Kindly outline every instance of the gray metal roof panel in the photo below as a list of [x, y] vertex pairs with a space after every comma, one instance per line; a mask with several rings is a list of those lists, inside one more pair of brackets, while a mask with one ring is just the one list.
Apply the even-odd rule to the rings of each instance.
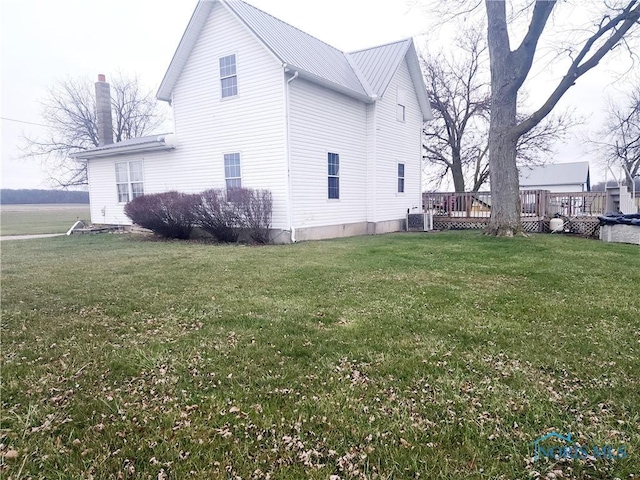
[[527, 186], [558, 185], [569, 184], [584, 184], [588, 182], [589, 172], [589, 162], [574, 162], [572, 163], [562, 163], [520, 168], [520, 186]]
[[353, 58], [368, 82], [373, 92], [378, 96], [382, 96], [394, 75], [409, 46], [411, 39], [407, 39], [350, 53], [348, 54]]
[[271, 51], [281, 62], [293, 65], [313, 75], [323, 78], [362, 95], [368, 95], [343, 52], [273, 16], [240, 0], [224, 0], [224, 2]]

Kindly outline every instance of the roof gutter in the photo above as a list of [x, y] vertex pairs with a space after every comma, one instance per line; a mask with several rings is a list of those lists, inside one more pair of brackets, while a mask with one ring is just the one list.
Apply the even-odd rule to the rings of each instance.
[[304, 70], [298, 67], [288, 64], [284, 64], [285, 72], [299, 72], [299, 78], [307, 80], [311, 82], [325, 87], [331, 90], [337, 91], [345, 95], [356, 99], [368, 104], [374, 103], [377, 98], [374, 98], [366, 94], [359, 93], [349, 88], [345, 87]]
[[76, 152], [69, 155], [72, 158], [79, 160], [86, 160], [94, 158], [100, 158], [135, 153], [174, 150], [176, 147], [175, 141], [167, 135], [158, 137], [158, 139], [140, 144], [118, 147], [117, 144], [113, 144], [113, 148]]

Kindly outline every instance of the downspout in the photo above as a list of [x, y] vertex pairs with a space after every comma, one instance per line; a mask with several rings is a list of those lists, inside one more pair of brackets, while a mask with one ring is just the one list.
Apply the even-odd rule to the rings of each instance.
[[[287, 172], [287, 179], [288, 185], [287, 192], [288, 196], [287, 201], [287, 207], [291, 233], [291, 242], [296, 243], [295, 228], [293, 224], [292, 193], [291, 170], [291, 158], [290, 121], [289, 84], [299, 76], [299, 72], [295, 71], [292, 77], [286, 80], [285, 106], [286, 126], [286, 150]], [[283, 66], [285, 73], [288, 71], [286, 62]]]

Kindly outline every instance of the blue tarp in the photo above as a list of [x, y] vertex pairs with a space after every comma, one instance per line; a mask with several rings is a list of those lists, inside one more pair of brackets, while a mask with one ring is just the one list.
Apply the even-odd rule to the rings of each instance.
[[640, 226], [640, 213], [634, 214], [627, 214], [609, 213], [605, 213], [607, 214], [598, 217], [601, 225], [633, 225]]

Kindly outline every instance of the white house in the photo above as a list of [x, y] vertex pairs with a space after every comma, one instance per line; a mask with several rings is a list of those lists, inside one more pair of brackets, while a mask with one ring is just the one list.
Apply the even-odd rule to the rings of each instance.
[[[240, 0], [199, 1], [157, 93], [158, 99], [169, 102], [173, 109], [175, 134], [141, 138], [110, 144], [109, 113], [99, 114], [102, 146], [79, 153], [74, 156], [87, 161], [92, 222], [103, 224], [130, 224], [122, 209], [127, 201], [141, 194], [167, 191], [198, 192], [212, 188], [250, 187], [270, 189], [274, 199], [273, 225], [275, 241], [284, 242], [401, 230], [407, 210], [421, 210], [422, 123], [432, 117], [414, 44], [412, 38], [351, 53], [343, 52]], [[96, 85], [98, 107], [108, 104], [108, 86], [102, 76]]]
[[573, 162], [571, 163], [565, 163], [551, 164], [539, 166], [523, 167], [520, 168], [520, 189], [525, 190], [547, 190], [553, 193], [558, 192], [587, 192], [591, 190], [590, 179], [589, 162]]

